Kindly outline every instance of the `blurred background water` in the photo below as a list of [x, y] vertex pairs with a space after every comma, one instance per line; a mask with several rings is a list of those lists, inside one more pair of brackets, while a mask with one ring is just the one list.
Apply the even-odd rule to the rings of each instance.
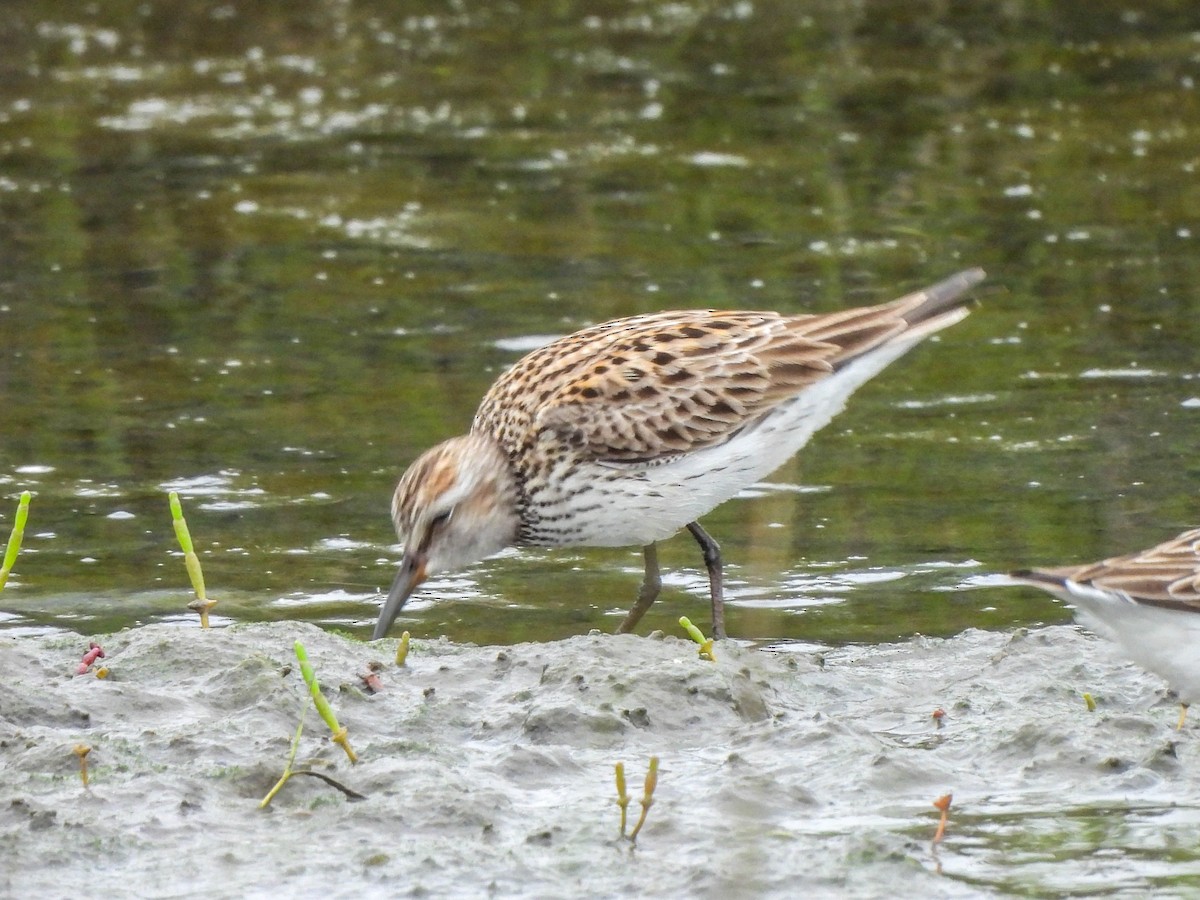
[[[179, 490], [220, 616], [236, 621], [301, 618], [366, 636], [398, 557], [387, 509], [395, 479], [421, 449], [464, 430], [490, 381], [525, 350], [589, 323], [642, 311], [703, 305], [818, 312], [887, 299], [971, 265], [990, 271], [976, 314], [888, 369], [774, 479], [706, 518], [729, 564], [730, 635], [764, 641], [865, 642], [1068, 619], [1067, 612], [1042, 595], [996, 587], [989, 574], [1014, 566], [1088, 560], [1151, 545], [1193, 524], [1198, 378], [1200, 14], [1189, 4], [638, 2], [138, 2], [73, 3], [9, 0], [0, 27], [0, 446], [0, 528], [7, 530], [21, 489], [35, 493], [24, 553], [0, 601], [0, 628], [96, 631], [182, 616], [189, 589], [171, 528], [165, 493]], [[640, 552], [631, 550], [517, 552], [429, 583], [401, 619], [415, 634], [493, 643], [556, 638], [615, 625], [639, 582]], [[644, 627], [668, 627], [682, 613], [707, 621], [706, 579], [687, 535], [661, 548], [667, 588]]]

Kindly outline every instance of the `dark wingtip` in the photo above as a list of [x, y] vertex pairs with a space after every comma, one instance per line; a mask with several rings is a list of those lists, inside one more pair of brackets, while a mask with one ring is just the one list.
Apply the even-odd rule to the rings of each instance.
[[1013, 580], [1037, 586], [1046, 586], [1061, 587], [1065, 580], [1060, 576], [1038, 570], [1024, 569], [1009, 572], [1008, 577]]
[[918, 320], [927, 318], [945, 310], [963, 305], [968, 301], [963, 297], [970, 289], [984, 280], [987, 275], [983, 269], [977, 267], [961, 271], [921, 291], [926, 299], [914, 312], [914, 318]]

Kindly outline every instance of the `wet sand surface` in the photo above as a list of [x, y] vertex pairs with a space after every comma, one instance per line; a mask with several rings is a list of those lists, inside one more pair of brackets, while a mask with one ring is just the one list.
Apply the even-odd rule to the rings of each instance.
[[[0, 830], [5, 844], [0, 893], [43, 898], [126, 890], [143, 897], [266, 896], [282, 888], [295, 897], [448, 896], [883, 896], [900, 892], [942, 897], [1091, 890], [1115, 895], [1200, 885], [1197, 725], [1174, 731], [1178, 708], [1158, 680], [1121, 660], [1107, 643], [1066, 626], [840, 648], [718, 646], [715, 663], [698, 659], [696, 645], [673, 637], [587, 635], [556, 642], [494, 647], [416, 640], [403, 670], [392, 664], [395, 640], [366, 645], [300, 622], [213, 629], [152, 625], [100, 637], [109, 676], [73, 675], [89, 640], [78, 635], [0, 636]], [[307, 693], [292, 653], [301, 639], [360, 761], [351, 766], [310, 709], [295, 765], [326, 773], [367, 798], [353, 802], [319, 779], [295, 776], [264, 812], [258, 805], [282, 771]], [[619, 837], [613, 765], [625, 761], [635, 821], [649, 757], [661, 758], [657, 792], [635, 849]], [[934, 848], [938, 796], [954, 793], [946, 839]], [[357, 677], [373, 659], [384, 663], [382, 692], [370, 696]], [[88, 744], [90, 787], [83, 788], [73, 747]], [[1087, 712], [1083, 691], [1094, 694], [1099, 708]]]

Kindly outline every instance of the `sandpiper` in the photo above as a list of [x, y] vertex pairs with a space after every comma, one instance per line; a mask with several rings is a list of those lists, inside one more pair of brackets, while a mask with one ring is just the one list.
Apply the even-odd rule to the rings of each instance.
[[481, 402], [469, 433], [440, 443], [413, 462], [396, 486], [390, 511], [405, 551], [372, 637], [384, 637], [413, 590], [431, 574], [464, 566], [512, 546], [643, 546], [645, 575], [635, 603], [616, 631], [630, 632], [653, 602], [661, 587], [655, 544], [686, 527], [700, 545], [709, 578], [714, 638], [725, 637], [720, 547], [697, 522], [698, 518], [779, 467], [839, 412], [852, 392], [926, 337], [966, 317], [966, 292], [985, 277], [981, 269], [971, 269], [888, 303], [818, 315], [743, 311], [688, 310], [636, 315], [583, 329], [529, 353], [497, 379]]
[[1195, 650], [1200, 639], [1200, 529], [1193, 529], [1151, 549], [1090, 564], [1012, 572], [1011, 579], [1044, 589], [1074, 607], [1077, 620], [1091, 631], [1115, 641], [1133, 661], [1166, 680], [1181, 698], [1181, 711], [1177, 727], [1182, 730], [1190, 703], [1200, 698], [1200, 658]]

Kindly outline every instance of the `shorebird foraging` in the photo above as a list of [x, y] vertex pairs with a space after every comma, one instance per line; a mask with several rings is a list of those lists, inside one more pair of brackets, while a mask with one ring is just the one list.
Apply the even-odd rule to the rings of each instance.
[[927, 336], [967, 316], [965, 293], [985, 276], [973, 268], [889, 303], [819, 315], [784, 315], [773, 312], [695, 310], [639, 315], [589, 327], [529, 353], [496, 380], [481, 402], [469, 433], [443, 442], [418, 458], [400, 479], [392, 501], [392, 517], [405, 551], [372, 637], [384, 637], [411, 593], [431, 574], [464, 566], [512, 546], [643, 546], [646, 573], [635, 603], [616, 631], [630, 632], [654, 601], [661, 586], [655, 544], [686, 526], [700, 546], [709, 577], [714, 638], [725, 637], [720, 548], [696, 519], [779, 467], [839, 412], [852, 392]]
[[1177, 729], [1182, 729], [1190, 702], [1200, 698], [1200, 657], [1195, 649], [1200, 638], [1200, 529], [1193, 529], [1148, 550], [1084, 565], [1012, 572], [1011, 579], [1044, 589], [1074, 607], [1078, 621], [1092, 631], [1115, 642], [1139, 665], [1165, 679], [1182, 699]]

